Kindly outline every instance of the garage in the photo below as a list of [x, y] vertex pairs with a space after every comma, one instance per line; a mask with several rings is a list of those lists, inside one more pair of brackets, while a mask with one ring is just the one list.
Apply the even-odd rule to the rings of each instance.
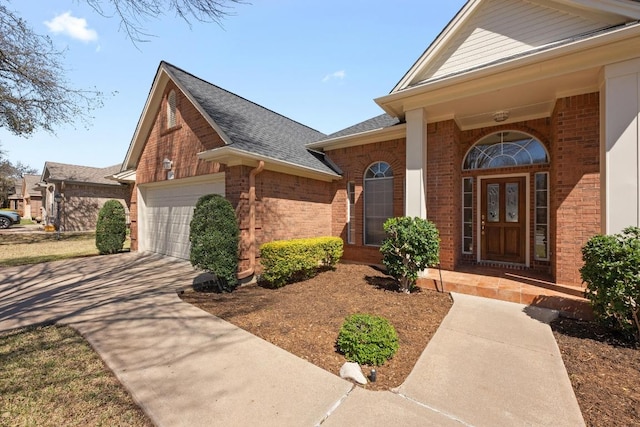
[[225, 195], [225, 189], [224, 172], [200, 177], [177, 180], [173, 180], [138, 186], [138, 220], [139, 250], [152, 252], [185, 259], [189, 259], [190, 250], [189, 233], [190, 224], [196, 203], [201, 196], [209, 194], [216, 194]]

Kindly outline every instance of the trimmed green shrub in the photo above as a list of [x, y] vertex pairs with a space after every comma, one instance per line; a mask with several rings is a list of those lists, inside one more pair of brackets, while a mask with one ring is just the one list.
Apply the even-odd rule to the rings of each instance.
[[397, 217], [388, 219], [383, 226], [387, 236], [380, 249], [383, 255], [383, 262], [389, 274], [397, 280], [401, 291], [409, 293], [415, 284], [420, 271], [439, 263], [440, 240], [438, 230], [432, 222], [416, 217]]
[[628, 227], [623, 230], [621, 234], [609, 235], [598, 235], [591, 238], [582, 249], [582, 257], [585, 265], [580, 269], [582, 279], [587, 285], [586, 296], [590, 301], [595, 315], [599, 320], [624, 332], [635, 334], [636, 338], [640, 341], [640, 227]]
[[261, 277], [269, 286], [277, 288], [294, 281], [307, 279], [316, 275], [320, 267], [326, 267], [333, 268], [343, 255], [343, 241], [337, 237], [320, 237], [314, 238], [273, 241], [263, 244], [260, 248], [260, 260], [263, 267], [263, 273]]
[[190, 232], [189, 239], [191, 243], [190, 258], [191, 264], [195, 267], [215, 275], [222, 290], [229, 291], [233, 290], [237, 284], [239, 229], [234, 209], [229, 201], [220, 195], [213, 194], [203, 196], [198, 200], [190, 226]]
[[112, 254], [117, 253], [122, 250], [126, 236], [127, 227], [126, 222], [126, 213], [122, 204], [116, 200], [108, 200], [99, 211], [96, 227], [96, 246], [100, 254]]
[[340, 330], [337, 341], [338, 350], [350, 361], [365, 365], [381, 365], [394, 356], [397, 351], [399, 346], [397, 333], [394, 327], [383, 317], [366, 314], [354, 314], [347, 317]]

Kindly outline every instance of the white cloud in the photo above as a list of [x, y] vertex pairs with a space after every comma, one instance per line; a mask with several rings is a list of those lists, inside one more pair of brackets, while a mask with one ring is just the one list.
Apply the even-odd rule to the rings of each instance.
[[97, 31], [88, 28], [86, 19], [72, 16], [70, 11], [56, 16], [50, 21], [46, 21], [44, 22], [51, 32], [55, 34], [63, 34], [75, 39], [85, 42], [96, 41], [98, 37]]
[[341, 80], [345, 78], [347, 73], [343, 70], [342, 70], [326, 75], [322, 80], [322, 82], [326, 82], [333, 79], [337, 79]]

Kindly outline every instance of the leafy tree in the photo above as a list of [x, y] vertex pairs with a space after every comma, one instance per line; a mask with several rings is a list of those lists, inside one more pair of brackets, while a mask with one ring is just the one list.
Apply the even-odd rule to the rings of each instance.
[[440, 242], [438, 230], [432, 222], [416, 217], [397, 217], [388, 219], [383, 226], [387, 236], [380, 249], [383, 255], [383, 263], [389, 272], [399, 283], [401, 291], [409, 293], [414, 285], [421, 270], [439, 264], [439, 248]]
[[[29, 24], [5, 5], [0, 3], [0, 126], [15, 135], [27, 137], [39, 130], [51, 132], [59, 125], [73, 123], [79, 120], [88, 126], [93, 110], [102, 106], [103, 95], [97, 89], [78, 89], [65, 79], [66, 71], [64, 67], [64, 52], [56, 49], [49, 37], [37, 34]], [[117, 16], [128, 36], [133, 42], [144, 41], [147, 35], [141, 24], [142, 20], [158, 17], [172, 11], [189, 23], [190, 18], [205, 22], [219, 22], [228, 12], [228, 3], [240, 3], [240, 0], [83, 0], [104, 17]]]
[[120, 202], [116, 200], [108, 200], [99, 211], [96, 227], [96, 246], [101, 254], [114, 254], [122, 250], [126, 236], [126, 213], [124, 208]]

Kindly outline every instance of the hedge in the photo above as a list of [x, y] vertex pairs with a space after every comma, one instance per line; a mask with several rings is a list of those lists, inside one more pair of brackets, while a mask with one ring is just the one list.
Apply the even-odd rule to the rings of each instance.
[[263, 267], [263, 272], [261, 279], [272, 287], [279, 287], [294, 281], [307, 279], [316, 275], [320, 267], [334, 267], [343, 255], [343, 240], [337, 237], [321, 237], [313, 238], [274, 241], [263, 244], [260, 248], [261, 263]]

